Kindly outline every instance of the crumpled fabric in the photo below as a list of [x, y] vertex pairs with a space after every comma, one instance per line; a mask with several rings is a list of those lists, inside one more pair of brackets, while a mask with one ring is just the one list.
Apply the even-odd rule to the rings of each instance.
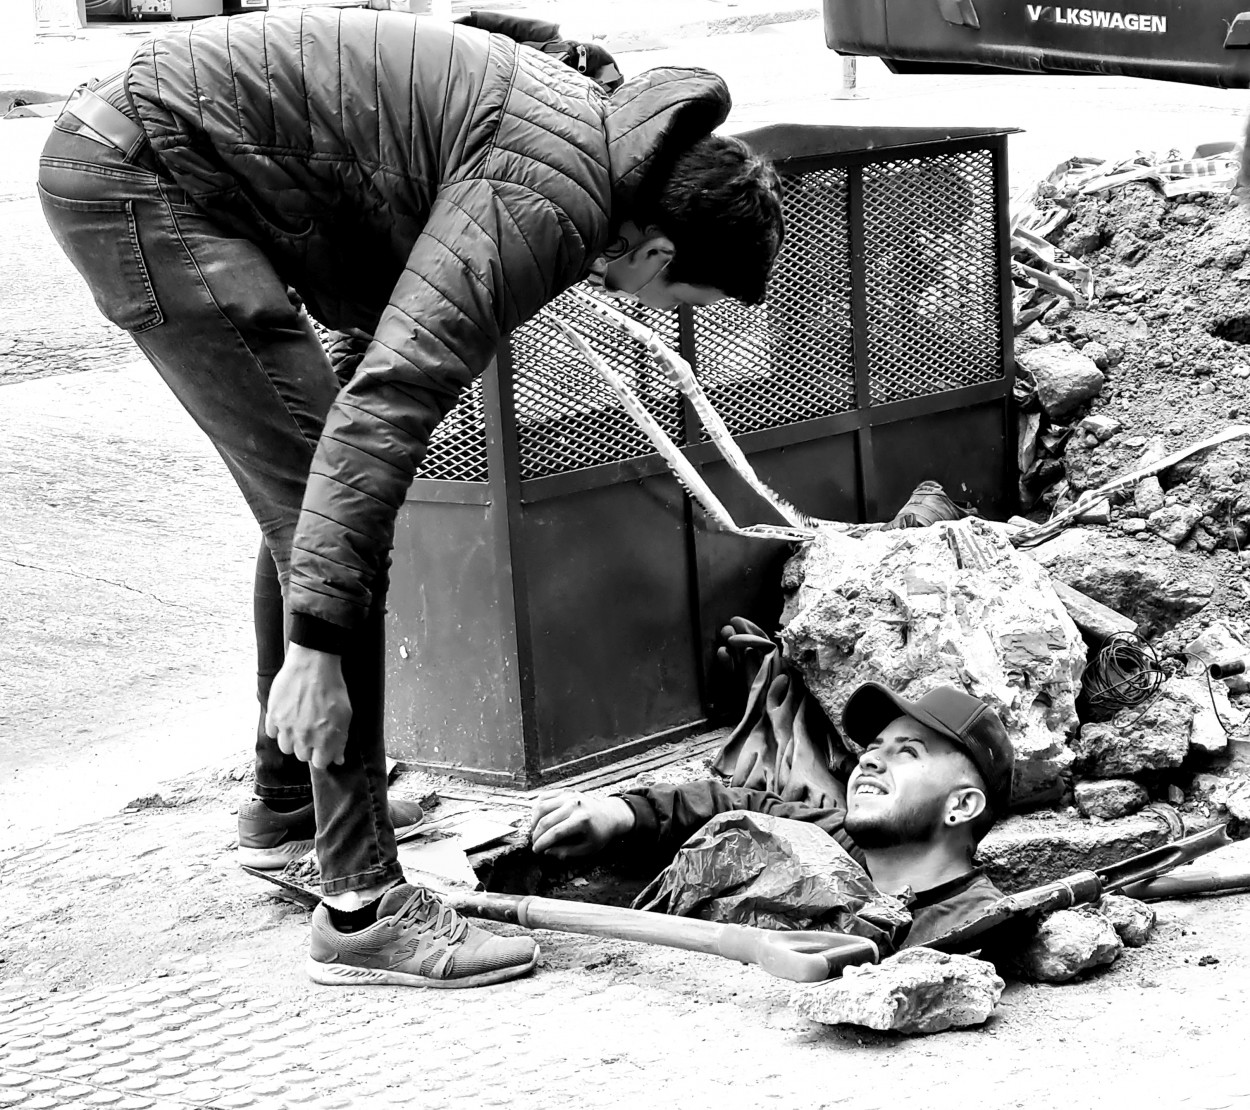
[[810, 696], [797, 673], [790, 672], [782, 662], [780, 648], [760, 628], [744, 618], [735, 618], [720, 631], [725, 642], [717, 654], [721, 663], [737, 671], [748, 690], [744, 714], [711, 765], [715, 772], [728, 777], [732, 786], [767, 790], [787, 801], [801, 802], [816, 808], [846, 808], [845, 782], [852, 758], [818, 704]]
[[679, 850], [672, 862], [635, 900], [634, 908], [718, 922], [784, 930], [816, 930], [843, 933], [869, 938], [887, 955], [903, 942], [913, 920], [900, 900], [877, 890], [865, 870], [823, 830], [807, 823], [745, 811], [733, 811], [715, 816]]

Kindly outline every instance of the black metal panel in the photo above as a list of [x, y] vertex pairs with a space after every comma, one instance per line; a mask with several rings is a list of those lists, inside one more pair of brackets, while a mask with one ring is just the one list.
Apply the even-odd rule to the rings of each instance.
[[585, 491], [526, 507], [516, 553], [529, 569], [528, 613], [531, 641], [538, 765], [542, 768], [588, 757], [632, 739], [703, 719], [697, 647], [689, 635], [693, 622], [686, 545], [686, 499], [671, 477], [657, 478]]
[[386, 732], [389, 752], [397, 759], [456, 772], [472, 768], [477, 778], [519, 781], [524, 766], [516, 643], [511, 616], [511, 579], [492, 540], [498, 522], [499, 507], [411, 501], [399, 515], [388, 599]]
[[930, 479], [940, 482], [954, 501], [971, 502], [984, 517], [1003, 519], [1015, 510], [1014, 490], [1002, 482], [1002, 475], [1010, 471], [1012, 460], [1005, 435], [1006, 413], [1002, 402], [992, 402], [875, 426], [873, 446], [881, 490], [883, 519], [891, 518], [919, 482]]

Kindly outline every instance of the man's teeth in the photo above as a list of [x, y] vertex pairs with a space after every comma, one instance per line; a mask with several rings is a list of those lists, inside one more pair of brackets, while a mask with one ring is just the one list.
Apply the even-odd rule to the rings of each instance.
[[885, 792], [883, 788], [875, 784], [869, 783], [864, 783], [857, 786], [856, 795], [868, 794], [883, 795]]

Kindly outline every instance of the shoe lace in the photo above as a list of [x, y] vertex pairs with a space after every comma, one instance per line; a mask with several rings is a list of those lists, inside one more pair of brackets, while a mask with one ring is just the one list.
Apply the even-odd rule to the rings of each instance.
[[418, 886], [400, 911], [398, 917], [402, 925], [412, 927], [421, 932], [429, 932], [434, 940], [446, 940], [450, 944], [460, 943], [467, 931], [469, 925], [454, 909], [441, 901], [424, 888]]

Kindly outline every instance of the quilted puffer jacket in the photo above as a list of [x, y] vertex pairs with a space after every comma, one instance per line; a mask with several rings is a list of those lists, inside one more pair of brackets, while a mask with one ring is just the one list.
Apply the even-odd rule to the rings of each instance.
[[654, 69], [606, 98], [592, 82], [542, 54], [476, 29], [442, 26], [395, 12], [309, 9], [207, 21], [144, 46], [129, 65], [126, 82], [132, 105], [164, 167], [219, 223], [257, 242], [318, 319], [334, 329], [359, 328], [375, 337], [356, 374], [335, 402], [316, 452], [292, 551], [289, 603], [295, 615], [294, 641], [338, 652], [371, 605], [371, 586], [389, 556], [396, 515], [435, 428], [470, 382], [487, 368], [502, 338], [588, 271], [657, 165], [719, 125], [729, 113], [729, 95], [720, 77], [702, 70]]

